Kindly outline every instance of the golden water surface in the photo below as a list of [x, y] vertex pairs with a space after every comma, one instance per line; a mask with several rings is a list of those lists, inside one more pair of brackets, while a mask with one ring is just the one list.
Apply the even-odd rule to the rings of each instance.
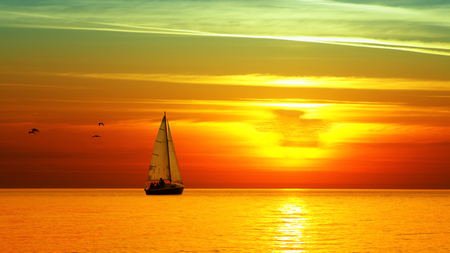
[[0, 191], [0, 252], [450, 252], [450, 191], [420, 190], [329, 190], [207, 189], [186, 189], [182, 196], [146, 196], [142, 189], [22, 189], [18, 190], [4, 189]]

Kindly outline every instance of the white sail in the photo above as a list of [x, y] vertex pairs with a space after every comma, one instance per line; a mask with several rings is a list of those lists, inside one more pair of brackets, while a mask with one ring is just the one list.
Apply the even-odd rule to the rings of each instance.
[[168, 123], [167, 121], [168, 139], [168, 149], [169, 155], [170, 169], [170, 173], [172, 182], [176, 183], [180, 183], [183, 184], [180, 172], [176, 155], [172, 138], [170, 128]]
[[164, 180], [170, 180], [168, 152], [167, 144], [166, 123], [166, 117], [164, 116], [161, 123], [156, 139], [153, 150], [148, 177], [148, 181], [156, 181], [161, 178]]

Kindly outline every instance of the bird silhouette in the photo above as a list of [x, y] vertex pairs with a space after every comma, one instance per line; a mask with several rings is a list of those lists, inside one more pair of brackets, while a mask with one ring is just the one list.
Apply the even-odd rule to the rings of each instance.
[[100, 126], [102, 125], [103, 126], [105, 125], [101, 122], [97, 124]]
[[36, 135], [36, 132], [34, 131], [29, 131], [29, 135], [30, 134], [32, 133]]
[[31, 131], [39, 133], [39, 130], [36, 128], [32, 128]]
[[94, 135], [93, 137], [92, 135], [92, 138], [97, 137], [102, 137], [98, 135]]

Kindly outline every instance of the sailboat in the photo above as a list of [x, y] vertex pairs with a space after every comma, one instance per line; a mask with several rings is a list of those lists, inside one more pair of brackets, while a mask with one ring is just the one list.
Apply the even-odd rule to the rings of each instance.
[[147, 195], [159, 195], [178, 194], [182, 194], [184, 187], [179, 168], [168, 121], [167, 122], [166, 114], [164, 111], [164, 116], [160, 125], [154, 146], [149, 170], [147, 184], [151, 183], [149, 187], [144, 189]]

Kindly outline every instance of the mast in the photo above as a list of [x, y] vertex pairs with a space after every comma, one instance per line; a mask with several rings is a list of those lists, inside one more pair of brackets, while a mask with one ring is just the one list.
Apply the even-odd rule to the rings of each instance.
[[170, 164], [169, 147], [168, 130], [168, 123], [166, 115], [166, 112], [164, 112], [165, 124], [165, 130], [167, 145], [166, 144], [167, 150], [168, 167], [169, 171], [169, 178], [170, 184], [172, 180], [171, 179], [171, 173]]

